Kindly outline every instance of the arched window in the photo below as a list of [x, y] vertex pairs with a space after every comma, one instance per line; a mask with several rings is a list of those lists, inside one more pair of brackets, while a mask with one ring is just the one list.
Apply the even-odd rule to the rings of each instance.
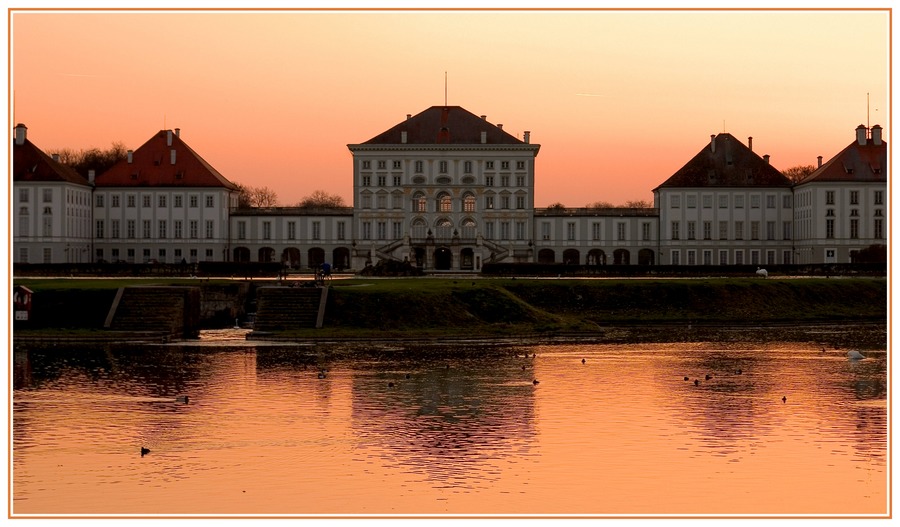
[[450, 195], [446, 193], [441, 193], [438, 197], [438, 210], [441, 212], [452, 212], [452, 203]]
[[475, 202], [476, 204], [475, 196], [471, 194], [466, 194], [463, 199], [463, 212], [475, 212]]
[[452, 222], [448, 219], [446, 218], [442, 218], [438, 220], [437, 219], [436, 226], [439, 227], [444, 227], [448, 228], [453, 226]]
[[413, 198], [413, 212], [427, 212], [427, 200], [424, 194], [418, 192]]

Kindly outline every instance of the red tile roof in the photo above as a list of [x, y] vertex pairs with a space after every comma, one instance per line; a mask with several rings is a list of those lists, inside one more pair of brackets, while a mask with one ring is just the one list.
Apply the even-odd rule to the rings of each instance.
[[874, 144], [869, 138], [864, 146], [855, 141], [840, 152], [833, 158], [803, 179], [799, 184], [814, 182], [876, 182], [887, 183], [887, 144], [883, 140], [879, 146]]
[[671, 187], [791, 187], [791, 181], [766, 161], [728, 133], [720, 133], [714, 139], [716, 146], [714, 153], [709, 143], [685, 165], [656, 188]]
[[13, 144], [13, 182], [64, 182], [89, 186], [89, 182], [72, 168], [55, 161], [26, 138], [23, 145]]
[[409, 118], [367, 141], [361, 144], [369, 145], [380, 144], [402, 144], [401, 132], [407, 132], [406, 144], [419, 145], [444, 144], [460, 145], [481, 144], [481, 132], [486, 132], [486, 144], [527, 144], [484, 119], [458, 106], [433, 106], [416, 115]]
[[[169, 130], [161, 130], [144, 144], [133, 152], [131, 164], [126, 158], [95, 178], [96, 187], [222, 187], [236, 191], [237, 186], [223, 176], [194, 151], [176, 134]], [[171, 163], [171, 150], [175, 151], [175, 164]], [[169, 133], [172, 138], [171, 146], [167, 145]]]

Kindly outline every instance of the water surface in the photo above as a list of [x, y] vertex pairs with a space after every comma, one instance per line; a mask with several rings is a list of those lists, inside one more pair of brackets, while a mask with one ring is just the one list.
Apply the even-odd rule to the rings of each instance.
[[849, 361], [844, 350], [825, 350], [806, 344], [689, 343], [644, 345], [462, 346], [414, 351], [398, 348], [332, 353], [317, 347], [246, 343], [220, 331], [194, 346], [168, 345], [99, 350], [33, 350], [14, 354], [12, 514], [17, 515], [485, 515], [828, 515], [888, 515], [886, 354], [866, 351], [866, 360]]

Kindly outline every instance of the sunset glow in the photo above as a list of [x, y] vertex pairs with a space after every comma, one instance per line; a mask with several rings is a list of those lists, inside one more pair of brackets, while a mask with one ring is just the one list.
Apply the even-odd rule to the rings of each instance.
[[134, 150], [161, 129], [180, 128], [183, 140], [230, 181], [275, 189], [281, 205], [291, 205], [318, 189], [339, 195], [352, 205], [352, 166], [347, 144], [364, 142], [412, 115], [445, 102], [467, 109], [521, 138], [526, 130], [541, 148], [536, 167], [535, 206], [542, 207], [559, 202], [575, 208], [594, 202], [652, 201], [651, 190], [688, 162], [716, 133], [727, 131], [765, 155], [777, 169], [816, 164], [817, 155], [828, 159], [852, 142], [858, 124], [882, 124], [889, 143], [890, 10], [597, 10], [409, 11], [403, 10], [177, 11], [33, 11], [18, 9], [10, 17], [12, 124], [25, 123], [31, 140], [43, 150], [107, 148], [117, 141]]

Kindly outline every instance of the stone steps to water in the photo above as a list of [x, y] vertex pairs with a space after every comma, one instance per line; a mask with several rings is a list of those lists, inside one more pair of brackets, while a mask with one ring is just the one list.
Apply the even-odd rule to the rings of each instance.
[[257, 309], [254, 330], [259, 332], [280, 331], [295, 329], [316, 328], [319, 315], [319, 308], [323, 292], [322, 288], [263, 287], [262, 287], [257, 290]]
[[159, 332], [189, 337], [199, 333], [199, 289], [183, 287], [127, 287], [122, 289], [112, 307], [106, 328], [115, 331], [132, 331]]

